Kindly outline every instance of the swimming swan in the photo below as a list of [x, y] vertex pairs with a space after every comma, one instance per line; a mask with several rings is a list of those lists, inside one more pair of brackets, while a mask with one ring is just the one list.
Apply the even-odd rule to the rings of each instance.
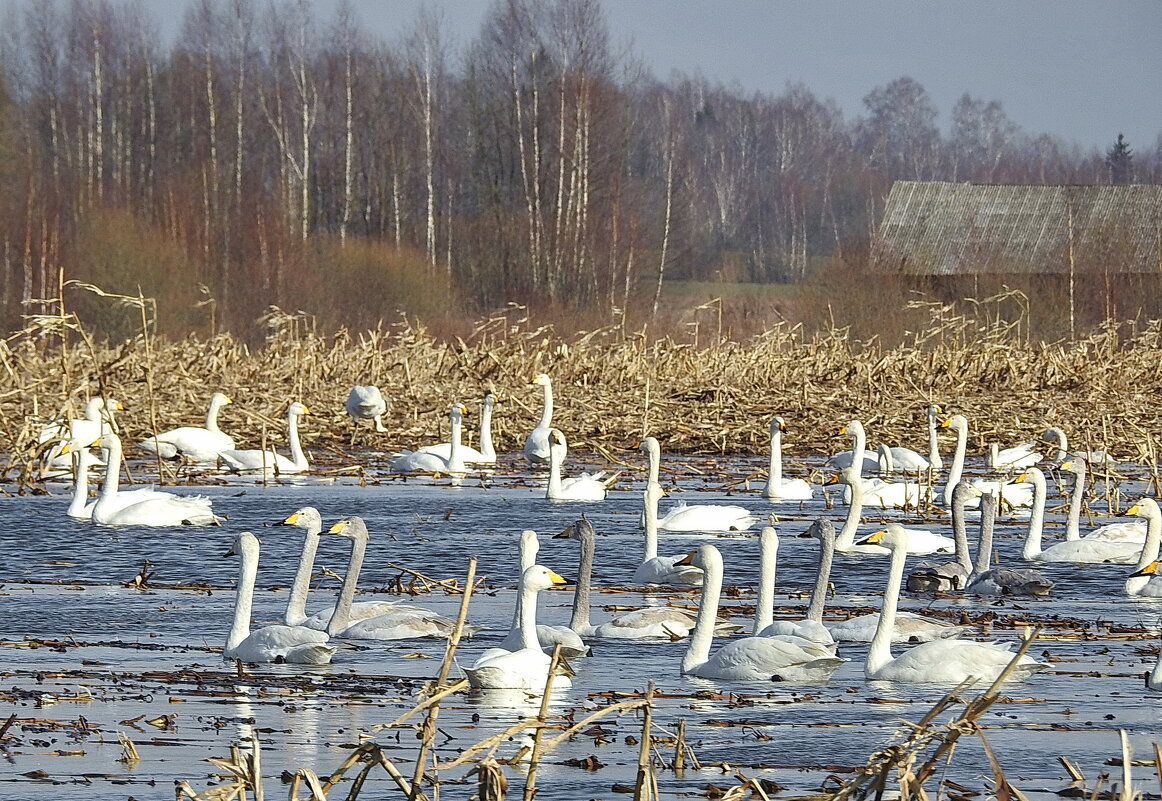
[[[91, 520], [96, 501], [88, 501], [88, 466], [99, 463], [87, 446], [74, 449], [71, 442], [66, 442], [60, 455], [71, 455], [73, 459], [73, 491], [71, 503], [66, 512], [69, 517], [81, 520]], [[169, 494], [150, 488], [140, 488], [126, 491], [119, 490], [114, 496], [114, 500], [107, 508], [111, 511], [117, 508], [123, 508], [150, 498], [163, 497], [174, 497]]]
[[594, 475], [584, 472], [577, 476], [566, 478], [562, 477], [563, 464], [568, 450], [567, 442], [565, 436], [560, 430], [553, 428], [549, 432], [550, 470], [545, 498], [549, 500], [560, 501], [586, 501], [590, 502], [603, 501], [606, 496], [607, 486], [603, 471]]
[[[951, 506], [951, 493], [962, 477], [965, 463], [967, 443], [968, 421], [963, 415], [955, 414], [943, 421], [941, 427], [951, 429], [957, 436], [956, 447], [948, 475], [943, 498], [945, 505]], [[1015, 507], [1026, 507], [1031, 505], [1033, 500], [1033, 491], [1030, 485], [1019, 478], [1013, 482], [976, 479], [971, 482], [982, 494], [999, 494], [1003, 502]], [[979, 506], [979, 497], [969, 499], [966, 504], [967, 508], [975, 508]]]
[[[479, 440], [480, 450], [461, 443], [459, 447], [461, 460], [466, 464], [495, 464], [497, 459], [491, 431], [491, 423], [495, 405], [502, 401], [490, 391], [485, 394], [481, 407]], [[451, 459], [451, 442], [420, 447], [418, 451], [422, 453], [430, 453], [446, 460]]]
[[1143, 497], [1126, 511], [1126, 514], [1144, 518], [1147, 525], [1147, 537], [1139, 557], [1135, 572], [1126, 579], [1124, 589], [1125, 595], [1144, 597], [1162, 597], [1162, 577], [1159, 573], [1159, 552], [1162, 541], [1162, 514], [1154, 498]]
[[1138, 559], [1143, 548], [1141, 543], [1102, 540], [1098, 539], [1079, 539], [1060, 542], [1042, 549], [1042, 534], [1046, 492], [1044, 474], [1036, 466], [1027, 469], [1019, 480], [1031, 483], [1034, 488], [1033, 506], [1022, 554], [1023, 558], [1028, 561], [1090, 563], [1133, 563]]
[[217, 420], [220, 408], [233, 402], [224, 393], [216, 392], [211, 397], [203, 427], [189, 426], [179, 427], [156, 435], [138, 443], [137, 447], [166, 459], [173, 459], [181, 456], [193, 462], [215, 464], [222, 450], [235, 449], [234, 439], [220, 430]]
[[1040, 570], [1028, 568], [991, 567], [993, 533], [996, 505], [994, 495], [981, 497], [980, 537], [977, 556], [972, 572], [964, 589], [965, 594], [994, 595], [1046, 596], [1054, 585]]
[[536, 375], [530, 385], [542, 386], [544, 399], [541, 417], [538, 423], [525, 439], [523, 450], [527, 460], [534, 465], [548, 464], [550, 458], [549, 443], [549, 432], [552, 424], [553, 404], [553, 395], [551, 378], [547, 374], [541, 373]]
[[[561, 644], [561, 654], [566, 657], [587, 655], [591, 650], [583, 641], [577, 631], [568, 626], [554, 626], [538, 623], [536, 628], [538, 643], [542, 649], [550, 654], [557, 644]], [[536, 558], [539, 551], [539, 543], [535, 530], [523, 530], [519, 538], [518, 545], [520, 557], [520, 574], [536, 563]], [[523, 635], [520, 628], [522, 611], [518, 594], [509, 631], [499, 647], [504, 650], [513, 651], [523, 648]], [[574, 616], [576, 608], [576, 592], [574, 598]], [[584, 580], [590, 581], [588, 574]], [[589, 571], [593, 567], [590, 561]], [[566, 529], [565, 537], [570, 530]], [[592, 526], [585, 520], [586, 525]]]
[[293, 402], [287, 408], [287, 427], [291, 458], [289, 459], [272, 450], [252, 449], [237, 450], [229, 449], [220, 452], [219, 456], [231, 472], [262, 471], [267, 474], [284, 475], [303, 473], [309, 469], [309, 464], [300, 442], [298, 430], [299, 416], [311, 414], [309, 410], [303, 403]]
[[463, 476], [467, 471], [466, 466], [461, 454], [462, 447], [461, 442], [463, 416], [467, 410], [461, 403], [457, 402], [451, 405], [449, 410], [450, 430], [450, 440], [447, 458], [431, 452], [404, 450], [394, 456], [391, 463], [391, 470], [396, 473], [415, 472], [446, 473], [455, 476]]
[[[906, 578], [906, 587], [911, 592], [946, 592], [962, 589], [972, 569], [965, 522], [965, 504], [968, 498], [981, 495], [977, 489], [965, 481], [960, 481], [954, 489], [951, 514], [954, 537], [954, 560], [950, 562], [938, 563], [927, 562], [919, 564]], [[982, 498], [982, 527], [984, 524], [984, 507], [987, 499]], [[995, 505], [991, 506], [995, 513]]]
[[100, 447], [108, 453], [106, 472], [100, 495], [92, 509], [91, 518], [94, 523], [111, 526], [132, 525], [159, 527], [186, 525], [196, 526], [217, 525], [220, 521], [212, 512], [210, 499], [205, 496], [179, 496], [161, 492], [128, 505], [119, 499], [119, 475], [122, 458], [122, 448], [120, 439], [116, 434], [108, 433], [99, 440]]
[[1071, 493], [1069, 510], [1067, 518], [1065, 540], [1070, 541], [1081, 539], [1126, 542], [1141, 544], [1145, 542], [1147, 534], [1147, 525], [1142, 520], [1126, 521], [1119, 521], [1103, 525], [1083, 535], [1080, 531], [1080, 521], [1087, 478], [1087, 462], [1079, 457], [1073, 457], [1061, 463], [1060, 470], [1074, 474], [1074, 485]]
[[695, 566], [681, 563], [685, 560], [686, 554], [658, 557], [658, 536], [657, 503], [663, 492], [661, 487], [656, 483], [650, 483], [643, 494], [643, 504], [646, 522], [644, 535], [645, 544], [642, 562], [637, 566], [632, 581], [638, 584], [700, 586], [702, 582], [702, 571]]
[[[886, 554], [887, 550], [879, 546], [856, 542], [855, 538], [861, 519], [864, 497], [863, 483], [854, 467], [849, 467], [841, 470], [837, 478], [838, 483], [845, 484], [852, 496], [844, 524], [836, 541], [836, 550], [842, 553], [855, 554]], [[910, 529], [905, 530], [909, 539], [908, 552], [915, 555], [926, 555], [939, 552], [953, 553], [955, 549], [955, 541], [949, 538], [924, 529]]]
[[782, 458], [781, 437], [786, 428], [783, 418], [776, 415], [771, 421], [769, 430], [770, 440], [770, 452], [767, 483], [762, 492], [763, 497], [771, 501], [790, 500], [810, 500], [813, 496], [813, 488], [806, 480], [799, 478], [782, 478]]

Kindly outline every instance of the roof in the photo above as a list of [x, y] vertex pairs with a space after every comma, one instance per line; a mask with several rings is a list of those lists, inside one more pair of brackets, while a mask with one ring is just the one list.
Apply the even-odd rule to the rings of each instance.
[[892, 185], [873, 252], [873, 265], [883, 271], [928, 275], [1003, 273], [1069, 273], [1071, 239], [1074, 268], [1076, 272], [1162, 272], [1162, 185], [1011, 185], [898, 181]]

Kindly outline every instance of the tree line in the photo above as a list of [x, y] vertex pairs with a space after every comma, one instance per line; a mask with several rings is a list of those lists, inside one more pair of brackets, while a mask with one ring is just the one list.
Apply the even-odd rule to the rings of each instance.
[[800, 83], [775, 93], [750, 94], [697, 77], [656, 78], [635, 56], [616, 47], [599, 0], [495, 0], [474, 39], [454, 51], [442, 19], [423, 10], [398, 42], [375, 39], [347, 5], [322, 19], [308, 0], [193, 0], [173, 38], [130, 0], [29, 0], [0, 26], [0, 308], [6, 330], [20, 327], [23, 315], [53, 312], [61, 295], [113, 336], [131, 323], [74, 281], [156, 298], [164, 325], [172, 331], [222, 329], [251, 333], [268, 306], [309, 311], [333, 325], [372, 326], [401, 312], [432, 316], [478, 313], [509, 301], [585, 309], [606, 322], [656, 312], [662, 285], [672, 279], [800, 283], [864, 263], [880, 210], [893, 179], [1031, 183], [1162, 182], [1162, 143], [1104, 154], [1017, 127], [998, 102], [964, 95], [951, 110], [948, 131], [921, 82], [904, 76], [867, 94], [864, 114], [852, 120]]

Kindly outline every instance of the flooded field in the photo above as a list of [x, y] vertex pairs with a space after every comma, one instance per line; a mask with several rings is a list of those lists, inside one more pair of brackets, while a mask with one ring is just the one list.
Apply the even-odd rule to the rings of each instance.
[[[527, 527], [541, 533], [539, 561], [567, 577], [577, 575], [578, 543], [553, 537], [585, 511], [598, 532], [595, 578], [594, 620], [614, 609], [666, 603], [696, 605], [698, 591], [626, 589], [641, 554], [641, 475], [625, 475], [603, 504], [546, 502], [542, 479], [508, 456], [494, 473], [469, 475], [459, 486], [427, 478], [399, 480], [378, 467], [383, 456], [362, 454], [370, 481], [308, 477], [264, 486], [249, 478], [199, 488], [229, 520], [223, 526], [198, 529], [104, 528], [66, 518], [67, 487], [52, 484], [53, 496], [1, 497], [0, 650], [0, 799], [170, 798], [181, 780], [199, 792], [224, 781], [222, 768], [208, 762], [257, 737], [267, 797], [284, 797], [283, 778], [305, 767], [326, 778], [360, 745], [373, 741], [409, 781], [416, 766], [418, 716], [386, 728], [421, 699], [422, 685], [438, 674], [444, 641], [349, 642], [328, 666], [264, 665], [238, 669], [220, 655], [233, 610], [237, 559], [223, 558], [238, 530], [253, 530], [263, 542], [253, 620], [259, 624], [280, 621], [301, 543], [299, 530], [272, 526], [305, 504], [318, 507], [327, 525], [346, 515], [362, 515], [372, 535], [361, 581], [362, 597], [419, 583], [414, 574], [462, 582], [471, 555], [484, 582], [472, 598], [468, 619], [482, 630], [459, 647], [459, 665], [498, 642], [508, 630], [518, 572], [517, 537]], [[778, 784], [784, 798], [832, 790], [945, 696], [941, 687], [865, 681], [862, 667], [867, 645], [842, 644], [845, 663], [826, 684], [726, 683], [684, 677], [679, 669], [686, 642], [597, 641], [592, 656], [571, 658], [572, 687], [552, 693], [549, 725], [562, 728], [603, 706], [657, 689], [652, 711], [660, 795], [668, 799], [705, 796], [757, 776]], [[1120, 730], [1124, 730], [1137, 758], [1153, 761], [1153, 743], [1162, 741], [1162, 694], [1146, 690], [1142, 676], [1158, 659], [1159, 601], [1122, 595], [1127, 565], [1047, 564], [1044, 569], [1057, 584], [1048, 598], [1026, 599], [904, 595], [901, 607], [974, 625], [969, 636], [1015, 643], [1026, 625], [1043, 625], [1030, 653], [1050, 666], [1024, 683], [1010, 685], [979, 722], [1011, 785], [1030, 796], [1052, 796], [1070, 784], [1059, 755], [1081, 768], [1092, 790], [1103, 771], [1120, 783]], [[771, 504], [743, 479], [766, 461], [669, 459], [663, 482], [674, 492], [662, 502], [733, 503], [772, 520], [781, 535], [775, 617], [801, 616], [816, 564], [816, 542], [798, 537], [818, 515], [841, 521], [845, 508], [817, 487], [813, 501]], [[634, 785], [642, 733], [641, 715], [605, 716], [543, 756], [535, 781], [543, 799], [611, 798]], [[434, 749], [443, 763], [539, 709], [539, 698], [463, 692], [442, 703]], [[680, 553], [712, 541], [723, 552], [728, 612], [749, 633], [758, 568], [757, 526], [741, 535], [662, 534], [661, 553]], [[839, 555], [826, 618], [877, 608], [888, 565], [884, 557]], [[964, 736], [940, 775], [973, 790], [988, 790], [993, 774], [978, 737]], [[1017, 563], [1026, 523], [1019, 515], [1000, 519], [996, 535], [1002, 563]], [[541, 594], [539, 622], [566, 624], [573, 595], [567, 588]], [[466, 798], [476, 790], [470, 762], [440, 773], [448, 797]], [[349, 550], [348, 540], [325, 536], [315, 564], [343, 574]], [[373, 765], [359, 798], [404, 798], [384, 769]], [[433, 590], [413, 599], [454, 618], [461, 596]], [[495, 743], [495, 757], [502, 764], [532, 744], [531, 731]], [[323, 577], [312, 592], [308, 611], [329, 603], [339, 581]], [[502, 766], [514, 798], [523, 786], [527, 760]], [[1049, 539], [1059, 538], [1062, 498], [1051, 482]], [[679, 720], [691, 751], [682, 770], [672, 769]], [[1145, 473], [1126, 466], [1134, 480], [1122, 485], [1124, 499], [1146, 491]], [[902, 513], [867, 508], [865, 531]], [[1138, 786], [1156, 793], [1153, 766], [1134, 768]], [[346, 798], [358, 766], [331, 793]], [[147, 559], [150, 566], [143, 587], [133, 582]], [[925, 525], [949, 533], [946, 521]]]

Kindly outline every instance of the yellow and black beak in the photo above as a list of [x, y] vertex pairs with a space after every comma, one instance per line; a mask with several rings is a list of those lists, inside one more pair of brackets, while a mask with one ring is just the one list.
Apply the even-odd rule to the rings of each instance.
[[564, 578], [555, 572], [550, 569], [546, 569], [551, 582], [555, 585], [563, 585], [568, 583]]
[[887, 533], [887, 529], [882, 529], [857, 542], [858, 545], [878, 545], [882, 540], [883, 536]]
[[345, 531], [349, 524], [347, 520], [340, 520], [323, 533], [330, 534], [341, 534]]
[[280, 525], [287, 525], [292, 526], [297, 524], [301, 517], [301, 515], [298, 511], [285, 518]]
[[1155, 560], [1136, 572], [1132, 573], [1130, 577], [1137, 577], [1150, 575], [1151, 576], [1156, 575], [1159, 565], [1159, 560]]

